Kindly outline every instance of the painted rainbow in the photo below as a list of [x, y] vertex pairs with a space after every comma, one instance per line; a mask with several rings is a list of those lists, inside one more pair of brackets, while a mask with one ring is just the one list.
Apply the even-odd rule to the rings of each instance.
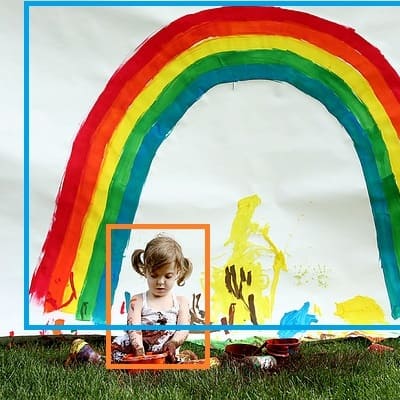
[[[134, 219], [143, 186], [157, 150], [187, 109], [212, 87], [222, 83], [258, 79], [287, 82], [321, 102], [346, 130], [353, 142], [363, 170], [374, 219], [379, 253], [393, 318], [400, 317], [400, 140], [400, 78], [380, 52], [352, 29], [303, 12], [272, 7], [239, 6], [215, 8], [184, 16], [167, 26], [145, 41], [132, 57], [116, 71], [99, 97], [76, 136], [56, 202], [53, 222], [43, 246], [42, 255], [31, 281], [30, 301], [42, 305], [45, 313], [58, 309], [75, 314], [77, 320], [91, 320], [97, 323], [105, 322], [105, 228], [108, 223], [131, 223]], [[123, 253], [129, 238], [129, 231], [122, 231], [113, 240], [112, 269], [112, 299], [118, 282]]]

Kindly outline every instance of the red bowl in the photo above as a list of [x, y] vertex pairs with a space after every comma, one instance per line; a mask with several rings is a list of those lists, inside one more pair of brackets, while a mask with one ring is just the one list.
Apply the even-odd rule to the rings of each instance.
[[258, 347], [250, 344], [240, 343], [233, 343], [235, 344], [230, 344], [225, 347], [225, 352], [228, 356], [239, 359], [244, 357], [249, 356], [260, 354], [259, 349]]
[[267, 343], [270, 344], [278, 344], [290, 346], [298, 346], [300, 343], [299, 339], [295, 338], [279, 338], [277, 339], [271, 339], [267, 340]]
[[137, 364], [164, 364], [166, 359], [167, 353], [153, 354], [155, 353], [147, 353], [144, 355], [140, 356], [136, 356], [132, 354], [128, 354], [123, 358], [122, 362], [126, 363]]
[[284, 357], [286, 357], [299, 351], [300, 341], [295, 338], [284, 338], [280, 339], [271, 339], [267, 340], [267, 351], [269, 354]]

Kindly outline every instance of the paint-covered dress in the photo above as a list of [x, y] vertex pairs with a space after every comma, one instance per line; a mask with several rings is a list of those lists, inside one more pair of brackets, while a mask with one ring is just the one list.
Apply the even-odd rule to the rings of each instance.
[[[177, 321], [179, 309], [179, 303], [175, 294], [173, 294], [173, 305], [171, 309], [163, 311], [160, 311], [150, 308], [147, 303], [147, 297], [146, 293], [141, 293], [142, 299], [141, 323], [147, 325], [173, 325], [177, 324]], [[145, 352], [161, 353], [165, 343], [172, 338], [176, 331], [174, 330], [144, 330], [142, 333], [143, 344]], [[114, 362], [120, 362], [125, 355], [128, 354], [133, 353], [128, 333], [115, 338], [112, 343], [112, 358]]]

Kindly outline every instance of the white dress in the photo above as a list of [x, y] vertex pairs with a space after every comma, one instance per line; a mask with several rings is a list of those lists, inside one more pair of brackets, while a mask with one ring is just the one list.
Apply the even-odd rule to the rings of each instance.
[[[141, 323], [144, 325], [176, 325], [179, 311], [179, 304], [175, 294], [172, 295], [173, 299], [172, 309], [160, 311], [153, 309], [148, 306], [147, 297], [147, 292], [145, 293], [141, 293], [142, 299]], [[176, 330], [142, 330], [143, 345], [146, 352], [161, 353], [164, 345], [175, 334]], [[114, 361], [121, 361], [124, 356], [132, 352], [128, 333], [115, 338], [112, 343], [112, 357]]]

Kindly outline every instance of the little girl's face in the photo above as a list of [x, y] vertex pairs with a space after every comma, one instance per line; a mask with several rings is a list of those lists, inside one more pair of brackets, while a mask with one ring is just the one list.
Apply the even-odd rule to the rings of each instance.
[[176, 267], [174, 263], [170, 263], [163, 266], [154, 271], [146, 273], [146, 277], [149, 289], [153, 296], [157, 297], [161, 297], [166, 296], [170, 292], [174, 285], [178, 277], [178, 272]]

